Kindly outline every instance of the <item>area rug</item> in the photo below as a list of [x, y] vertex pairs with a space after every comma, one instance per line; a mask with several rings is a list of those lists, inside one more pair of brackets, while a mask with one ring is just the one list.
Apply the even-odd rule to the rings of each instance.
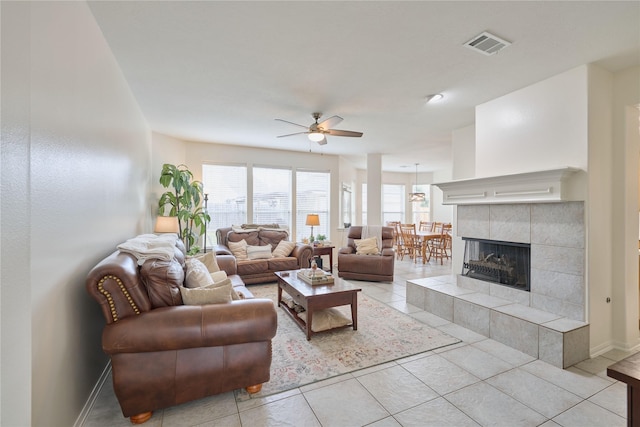
[[[360, 292], [358, 296], [358, 330], [354, 331], [351, 327], [314, 334], [309, 342], [305, 334], [282, 308], [276, 307], [278, 318], [278, 328], [276, 336], [272, 342], [271, 380], [264, 384], [260, 392], [252, 395], [243, 390], [237, 390], [236, 397], [239, 401], [275, 394], [343, 374], [428, 351], [460, 342], [460, 340], [422, 323], [413, 318], [371, 298]], [[268, 298], [277, 303], [277, 284], [250, 286], [250, 289], [256, 298]], [[350, 319], [350, 306], [338, 307]]]

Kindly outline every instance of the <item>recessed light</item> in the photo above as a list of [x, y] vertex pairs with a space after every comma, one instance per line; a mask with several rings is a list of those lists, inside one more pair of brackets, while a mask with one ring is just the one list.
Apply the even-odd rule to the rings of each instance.
[[443, 99], [443, 94], [439, 93], [437, 94], [433, 94], [426, 96], [425, 101], [425, 103], [434, 103], [439, 101]]

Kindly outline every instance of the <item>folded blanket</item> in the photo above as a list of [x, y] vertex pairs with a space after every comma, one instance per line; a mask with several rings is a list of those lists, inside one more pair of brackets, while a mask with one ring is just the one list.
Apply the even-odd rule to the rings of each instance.
[[177, 234], [168, 233], [157, 236], [153, 234], [146, 234], [137, 236], [117, 246], [120, 251], [129, 253], [136, 257], [138, 265], [142, 265], [147, 259], [157, 259], [169, 261], [174, 257], [175, 246], [177, 238]]
[[363, 226], [362, 229], [361, 238], [364, 239], [372, 237], [376, 237], [377, 245], [380, 253], [382, 249], [382, 226]]

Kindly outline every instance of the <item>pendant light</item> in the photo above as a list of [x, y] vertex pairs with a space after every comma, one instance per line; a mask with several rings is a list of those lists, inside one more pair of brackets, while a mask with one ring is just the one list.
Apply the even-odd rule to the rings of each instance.
[[[413, 193], [409, 193], [409, 201], [412, 202], [420, 202], [425, 201], [426, 198], [425, 193], [419, 192], [411, 192]], [[418, 181], [418, 167], [419, 163], [415, 163], [416, 169], [416, 182], [415, 186], [417, 191]]]

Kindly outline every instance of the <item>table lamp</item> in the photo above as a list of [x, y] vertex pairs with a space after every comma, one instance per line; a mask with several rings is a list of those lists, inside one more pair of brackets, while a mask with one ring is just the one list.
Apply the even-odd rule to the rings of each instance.
[[155, 223], [154, 232], [157, 233], [174, 233], [178, 234], [179, 230], [178, 217], [174, 216], [173, 217], [169, 216], [158, 216]]
[[319, 226], [320, 224], [319, 219], [319, 215], [317, 214], [308, 214], [306, 218], [306, 225], [311, 227], [310, 243], [314, 241], [313, 228], [315, 226]]

